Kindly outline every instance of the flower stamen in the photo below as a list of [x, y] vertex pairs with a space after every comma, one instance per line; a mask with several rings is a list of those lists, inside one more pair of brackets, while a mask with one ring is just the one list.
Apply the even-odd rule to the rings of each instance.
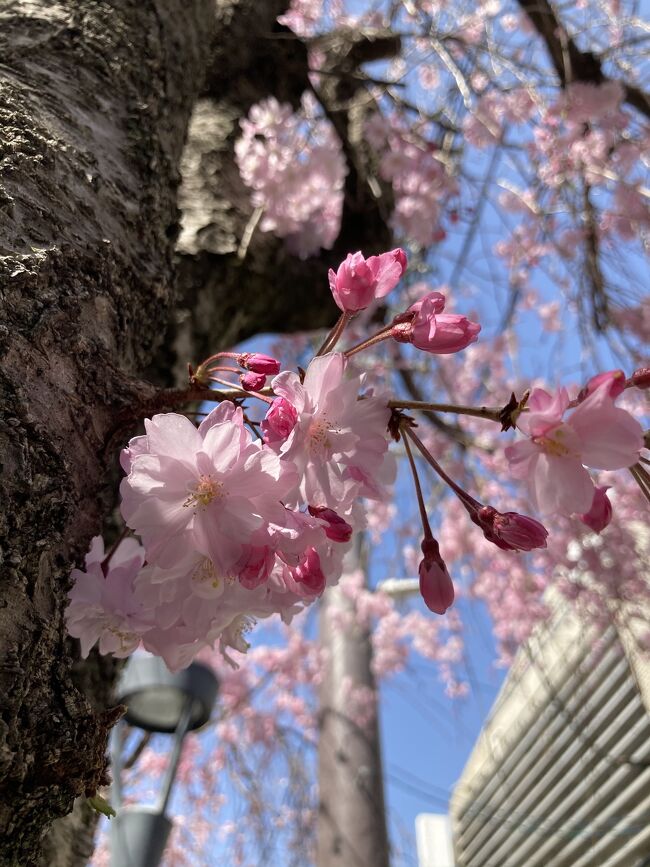
[[212, 475], [201, 475], [197, 484], [190, 492], [186, 500], [183, 505], [184, 507], [205, 508], [215, 499], [222, 499], [226, 493], [222, 483], [214, 479]]

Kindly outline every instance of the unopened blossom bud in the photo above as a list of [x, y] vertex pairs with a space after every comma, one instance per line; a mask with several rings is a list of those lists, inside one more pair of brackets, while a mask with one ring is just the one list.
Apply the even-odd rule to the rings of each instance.
[[440, 555], [438, 544], [434, 538], [425, 539], [421, 546], [424, 556], [419, 565], [419, 580], [420, 592], [425, 603], [430, 610], [440, 615], [444, 614], [454, 601], [454, 588], [445, 563]]
[[546, 547], [548, 532], [542, 524], [533, 518], [514, 512], [501, 513], [490, 506], [483, 506], [478, 510], [475, 522], [482, 528], [486, 538], [504, 550], [513, 550], [526, 551]]
[[402, 327], [393, 329], [393, 337], [400, 342], [411, 342], [412, 328], [412, 324], [420, 315], [423, 305], [424, 305], [428, 315], [435, 314], [433, 315], [441, 314], [444, 310], [446, 299], [444, 295], [437, 291], [432, 291], [413, 304], [403, 313], [396, 316], [393, 321], [394, 326], [400, 325]]
[[398, 342], [408, 342], [420, 349], [435, 354], [449, 354], [462, 350], [475, 341], [482, 327], [461, 315], [444, 313], [445, 297], [440, 292], [431, 292], [400, 316], [396, 317], [392, 335]]
[[321, 568], [320, 559], [316, 551], [312, 546], [307, 552], [303, 560], [292, 570], [292, 574], [296, 582], [303, 585], [311, 594], [320, 595], [325, 589], [326, 580]]
[[298, 418], [298, 414], [292, 403], [284, 397], [277, 397], [273, 401], [261, 425], [265, 442], [270, 443], [276, 443], [286, 440], [295, 427]]
[[414, 322], [413, 337], [413, 345], [422, 350], [436, 354], [451, 354], [464, 349], [476, 340], [481, 329], [480, 325], [471, 321], [462, 315], [448, 314], [443, 313], [436, 317], [432, 327], [432, 322]]
[[361, 252], [348, 254], [335, 273], [331, 268], [328, 273], [330, 289], [337, 305], [343, 312], [355, 312], [366, 308], [373, 300], [384, 297], [395, 287], [406, 267], [406, 254], [399, 248], [392, 251], [366, 259]]
[[341, 543], [348, 542], [352, 535], [353, 530], [351, 525], [342, 518], [332, 509], [325, 507], [320, 507], [308, 506], [308, 510], [311, 515], [327, 522], [325, 529], [325, 534], [330, 540]]
[[618, 369], [597, 374], [589, 380], [578, 396], [578, 400], [582, 401], [605, 383], [607, 383], [609, 396], [613, 399], [617, 397], [624, 391], [626, 380], [625, 374], [622, 370]]
[[266, 380], [266, 375], [262, 373], [258, 373], [250, 371], [248, 373], [244, 374], [240, 377], [240, 383], [242, 388], [247, 391], [258, 391], [265, 386]]
[[607, 496], [607, 491], [610, 486], [596, 487], [592, 504], [588, 512], [580, 515], [580, 520], [595, 532], [599, 534], [611, 522], [613, 510], [611, 502]]
[[631, 384], [640, 389], [645, 389], [650, 387], [650, 367], [643, 368], [640, 368], [634, 371], [631, 376], [630, 379]]
[[259, 353], [243, 353], [238, 358], [239, 365], [249, 371], [260, 374], [271, 375], [276, 375], [280, 370], [280, 362], [277, 360], [267, 355]]

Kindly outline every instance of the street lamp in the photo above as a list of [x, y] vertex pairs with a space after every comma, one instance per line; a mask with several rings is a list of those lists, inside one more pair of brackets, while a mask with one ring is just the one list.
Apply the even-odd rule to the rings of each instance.
[[218, 690], [218, 682], [210, 667], [194, 662], [185, 670], [172, 674], [161, 659], [147, 654], [136, 654], [130, 659], [118, 683], [116, 694], [117, 701], [128, 706], [124, 719], [130, 725], [149, 732], [173, 734], [171, 753], [158, 799], [154, 807], [122, 806], [121, 757], [122, 740], [120, 733], [122, 721], [115, 727], [111, 741], [111, 754], [113, 773], [113, 797], [117, 814], [111, 822], [111, 867], [158, 867], [173, 824], [165, 813], [181, 755], [184, 735], [201, 727], [209, 720]]

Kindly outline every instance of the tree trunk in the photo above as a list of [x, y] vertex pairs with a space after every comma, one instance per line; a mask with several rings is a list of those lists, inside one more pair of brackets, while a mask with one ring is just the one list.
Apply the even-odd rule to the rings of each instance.
[[389, 848], [384, 799], [379, 725], [376, 715], [364, 721], [355, 720], [354, 691], [360, 689], [371, 695], [377, 690], [371, 667], [372, 651], [369, 633], [356, 623], [354, 604], [339, 586], [327, 589], [321, 604], [320, 621], [321, 645], [327, 654], [324, 675], [320, 690], [319, 739], [319, 808], [317, 842], [317, 867], [389, 867]]
[[106, 780], [105, 737], [116, 716], [101, 700], [94, 706], [77, 686], [62, 618], [71, 564], [80, 561], [111, 502], [110, 471], [115, 451], [108, 448], [117, 413], [137, 404], [139, 396], [132, 375], [144, 366], [156, 346], [172, 301], [172, 252], [177, 229], [176, 189], [179, 161], [187, 123], [204, 67], [213, 11], [211, 0], [87, 0], [14, 0], [0, 10], [0, 117], [2, 121], [0, 184], [1, 401], [0, 450], [2, 457], [2, 589], [0, 599], [0, 865], [38, 864], [42, 838], [53, 820], [69, 812], [76, 797], [92, 793]]

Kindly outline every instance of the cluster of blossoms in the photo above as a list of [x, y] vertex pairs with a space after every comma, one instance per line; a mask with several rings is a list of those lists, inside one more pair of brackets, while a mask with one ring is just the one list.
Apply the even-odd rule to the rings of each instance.
[[321, 248], [330, 249], [339, 233], [346, 169], [339, 142], [330, 124], [316, 112], [313, 102], [305, 95], [301, 112], [295, 113], [289, 104], [281, 104], [271, 97], [253, 106], [247, 118], [241, 121], [242, 134], [235, 144], [236, 161], [243, 181], [252, 191], [252, 203], [261, 212], [260, 229], [284, 238], [290, 250], [301, 257], [313, 256]]
[[395, 208], [391, 218], [391, 223], [397, 232], [423, 247], [427, 247], [444, 239], [443, 215], [451, 199], [458, 195], [458, 184], [450, 172], [433, 137], [434, 133], [425, 127], [415, 130], [409, 129], [399, 116], [385, 118], [377, 113], [366, 123], [366, 137], [380, 156], [380, 171], [382, 178], [391, 184], [395, 201]]
[[[349, 358], [389, 338], [435, 355], [453, 354], [475, 343], [481, 327], [461, 315], [444, 313], [445, 297], [431, 291], [372, 336], [340, 353], [335, 348], [354, 315], [388, 294], [398, 283], [407, 265], [405, 251], [398, 249], [376, 256], [350, 255], [329, 277], [332, 294], [342, 314], [304, 374], [282, 369], [274, 358], [257, 353], [219, 352], [191, 371], [193, 385], [219, 404], [197, 425], [178, 413], [162, 413], [145, 420], [145, 434], [132, 439], [122, 453], [121, 511], [126, 525], [142, 540], [124, 539], [106, 556], [101, 539], [94, 540], [84, 571], [75, 570], [67, 617], [69, 632], [80, 639], [84, 656], [98, 640], [100, 652], [126, 656], [141, 643], [175, 669], [188, 665], [197, 654], [218, 641], [223, 652], [248, 649], [244, 636], [256, 618], [279, 614], [286, 623], [339, 580], [352, 533], [366, 526], [365, 501], [387, 502], [395, 473], [394, 459], [388, 450], [390, 438], [403, 441], [412, 468], [424, 533], [419, 569], [421, 594], [430, 610], [443, 614], [453, 602], [454, 588], [429, 523], [411, 446], [415, 447], [454, 493], [486, 539], [504, 551], [527, 551], [546, 546], [547, 530], [533, 518], [484, 505], [461, 488], [428, 451], [403, 408], [437, 409], [436, 405], [394, 400], [367, 390]], [[613, 403], [627, 383], [620, 371], [598, 376], [587, 385], [567, 423], [562, 418], [570, 403], [564, 389], [554, 397], [535, 388], [526, 406], [503, 408], [529, 438], [506, 451], [515, 475], [529, 477], [541, 512], [583, 512], [585, 521], [598, 529], [607, 510], [584, 465], [610, 470], [635, 464], [644, 441], [639, 423]], [[253, 418], [247, 400], [265, 405], [264, 418]], [[496, 420], [494, 411], [469, 409], [471, 414]], [[229, 386], [228, 393], [208, 389], [209, 382]]]
[[196, 427], [187, 417], [174, 413], [160, 414], [145, 422], [146, 435], [133, 438], [122, 454], [122, 513], [127, 525], [141, 537], [143, 549], [124, 566], [123, 545], [134, 545], [134, 540], [123, 541], [106, 567], [106, 580], [94, 558], [84, 573], [76, 572], [68, 616], [69, 630], [84, 641], [84, 652], [99, 637], [103, 648], [118, 655], [128, 655], [141, 640], [145, 648], [163, 657], [171, 669], [187, 665], [201, 649], [219, 639], [223, 648], [247, 649], [243, 636], [253, 619], [278, 613], [287, 621], [340, 576], [343, 555], [354, 528], [363, 521], [358, 497], [385, 497], [391, 474], [386, 428], [390, 413], [385, 400], [369, 396], [358, 402], [359, 376], [344, 377], [347, 363], [342, 353], [328, 353], [313, 360], [302, 383], [298, 375], [284, 370], [271, 381], [276, 395], [263, 422], [264, 438], [255, 439], [247, 427], [243, 408], [225, 400]]

